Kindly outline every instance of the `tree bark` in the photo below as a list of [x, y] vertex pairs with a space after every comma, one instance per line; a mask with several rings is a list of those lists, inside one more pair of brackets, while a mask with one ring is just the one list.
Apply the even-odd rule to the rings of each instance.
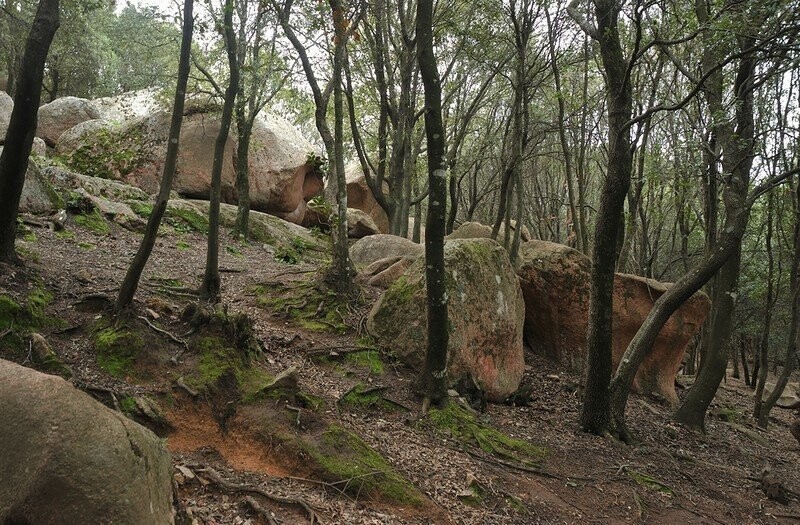
[[16, 219], [28, 164], [37, 125], [38, 109], [40, 104], [46, 58], [55, 33], [59, 26], [59, 0], [40, 0], [26, 45], [15, 86], [14, 105], [5, 139], [3, 152], [0, 156], [0, 261], [15, 264], [21, 263], [15, 251], [16, 231]]
[[606, 84], [608, 124], [608, 150], [607, 171], [603, 185], [595, 227], [590, 278], [590, 300], [587, 339], [588, 359], [587, 378], [580, 423], [584, 431], [600, 435], [609, 431], [611, 422], [609, 387], [612, 370], [612, 328], [613, 286], [616, 263], [617, 244], [625, 198], [629, 189], [633, 162], [628, 123], [632, 112], [632, 97], [628, 63], [623, 53], [619, 30], [619, 14], [622, 6], [611, 0], [594, 0], [596, 25], [594, 36], [599, 43]]
[[224, 6], [223, 21], [225, 46], [230, 74], [229, 81], [225, 94], [220, 123], [220, 130], [215, 142], [214, 156], [211, 174], [211, 183], [209, 213], [209, 227], [205, 273], [199, 292], [201, 297], [212, 302], [218, 302], [220, 297], [221, 285], [218, 262], [219, 258], [219, 221], [221, 190], [221, 181], [225, 149], [233, 116], [235, 98], [237, 93], [240, 73], [236, 55], [236, 37], [233, 26], [233, 0], [226, 0]]
[[154, 246], [161, 221], [165, 213], [176, 169], [185, 98], [191, 63], [190, 57], [193, 29], [193, 8], [194, 0], [184, 0], [181, 46], [176, 87], [169, 133], [169, 138], [160, 188], [143, 237], [136, 254], [132, 260], [122, 284], [116, 301], [115, 310], [119, 312], [131, 305], [144, 269]]
[[445, 219], [447, 195], [447, 172], [445, 139], [441, 108], [441, 85], [433, 45], [432, 23], [433, 13], [433, 0], [419, 0], [417, 8], [416, 27], [419, 67], [424, 87], [425, 107], [425, 127], [427, 142], [428, 176], [430, 190], [425, 242], [428, 338], [424, 367], [418, 383], [420, 392], [427, 400], [438, 404], [447, 400], [446, 370], [448, 340], [449, 342], [447, 299], [445, 282], [444, 247]]

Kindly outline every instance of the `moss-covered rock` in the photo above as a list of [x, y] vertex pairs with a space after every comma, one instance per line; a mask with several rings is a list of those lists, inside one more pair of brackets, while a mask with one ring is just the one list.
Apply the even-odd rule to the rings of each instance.
[[[467, 380], [475, 383], [491, 401], [503, 400], [518, 389], [524, 370], [522, 339], [524, 308], [519, 283], [505, 251], [499, 244], [489, 239], [448, 240], [445, 245], [446, 282], [450, 331], [447, 372], [451, 383]], [[419, 258], [381, 297], [371, 311], [367, 326], [379, 346], [390, 351], [412, 367], [420, 368], [423, 362], [427, 337], [427, 329], [424, 260]]]

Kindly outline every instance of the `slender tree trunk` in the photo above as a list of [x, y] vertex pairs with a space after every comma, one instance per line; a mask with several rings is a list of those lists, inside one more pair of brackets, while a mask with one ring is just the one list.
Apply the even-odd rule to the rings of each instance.
[[763, 394], [767, 376], [768, 366], [769, 345], [774, 288], [773, 287], [774, 259], [772, 249], [773, 221], [774, 192], [769, 193], [767, 207], [767, 229], [765, 239], [766, 250], [768, 259], [767, 284], [764, 325], [761, 342], [758, 352], [758, 374], [754, 371], [754, 381], [756, 385], [754, 396], [754, 407], [753, 416], [755, 421], [760, 421]]
[[433, 0], [419, 0], [417, 8], [416, 29], [419, 67], [424, 87], [425, 107], [425, 126], [427, 142], [428, 176], [430, 193], [429, 198], [425, 245], [428, 337], [424, 368], [419, 380], [420, 391], [429, 402], [439, 403], [447, 401], [447, 349], [449, 341], [447, 299], [445, 282], [444, 241], [447, 188], [447, 172], [445, 138], [441, 107], [441, 85], [433, 45], [432, 23], [433, 13]]
[[160, 224], [165, 213], [176, 169], [185, 98], [191, 63], [190, 58], [193, 29], [193, 0], [184, 0], [183, 21], [181, 46], [176, 86], [167, 149], [160, 187], [154, 206], [149, 218], [145, 232], [139, 247], [127, 271], [118, 295], [115, 310], [119, 312], [131, 305], [144, 269], [154, 246]]
[[225, 46], [230, 73], [228, 86], [225, 93], [219, 132], [215, 143], [214, 156], [211, 175], [211, 184], [209, 214], [209, 228], [206, 264], [204, 278], [199, 291], [202, 298], [215, 302], [219, 302], [221, 287], [218, 264], [219, 256], [219, 221], [221, 190], [221, 181], [225, 149], [233, 116], [235, 98], [237, 93], [240, 73], [236, 55], [236, 37], [233, 26], [233, 0], [225, 0], [223, 17]]
[[15, 250], [16, 230], [16, 219], [28, 164], [37, 125], [38, 110], [40, 102], [45, 63], [51, 43], [60, 23], [59, 16], [59, 0], [40, 0], [26, 45], [16, 84], [13, 107], [2, 153], [0, 157], [0, 262], [12, 263], [16, 264], [20, 262]]
[[344, 163], [344, 111], [343, 107], [342, 74], [345, 59], [347, 31], [347, 21], [345, 17], [341, 0], [329, 0], [333, 19], [335, 36], [333, 71], [334, 125], [334, 171], [337, 182], [336, 191], [337, 216], [332, 231], [334, 240], [333, 247], [333, 258], [330, 279], [338, 293], [349, 294], [352, 289], [352, 278], [355, 273], [350, 262], [347, 239], [347, 193]]
[[600, 204], [595, 227], [590, 278], [590, 300], [587, 339], [588, 359], [587, 378], [580, 423], [584, 431], [600, 435], [610, 430], [611, 419], [609, 389], [612, 370], [612, 332], [613, 286], [616, 263], [617, 245], [624, 202], [630, 185], [632, 166], [632, 155], [628, 122], [632, 112], [632, 95], [628, 69], [629, 64], [624, 56], [619, 31], [619, 14], [622, 6], [612, 0], [594, 0], [596, 25], [595, 36], [599, 42], [606, 83], [608, 124], [608, 151], [607, 170], [600, 198]]
[[740, 350], [741, 361], [742, 367], [742, 371], [744, 375], [745, 384], [749, 386], [750, 384], [750, 374], [748, 362], [747, 351], [747, 344], [743, 344], [739, 346]]
[[797, 349], [800, 344], [800, 183], [796, 183], [795, 189], [794, 210], [795, 219], [794, 230], [794, 249], [790, 276], [791, 316], [786, 354], [783, 369], [775, 387], [766, 400], [762, 403], [759, 415], [758, 425], [763, 428], [767, 427], [769, 420], [769, 414], [782, 394], [791, 376], [797, 365]]

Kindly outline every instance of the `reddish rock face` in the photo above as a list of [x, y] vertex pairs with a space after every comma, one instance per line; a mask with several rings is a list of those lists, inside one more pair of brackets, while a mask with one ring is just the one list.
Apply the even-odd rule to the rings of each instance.
[[387, 214], [374, 197], [358, 164], [350, 164], [346, 170], [347, 192], [347, 199], [348, 207], [358, 209], [364, 212], [370, 216], [377, 226], [381, 233], [389, 233], [389, 219]]
[[[485, 393], [488, 400], [500, 402], [517, 390], [524, 372], [524, 357], [522, 341], [523, 305], [519, 284], [505, 250], [492, 239], [460, 239], [447, 241], [445, 247], [446, 281], [450, 330], [447, 373], [452, 385], [464, 381], [472, 382]], [[426, 349], [427, 329], [425, 282], [425, 260], [421, 257], [416, 260], [384, 293], [374, 307], [367, 321], [367, 328], [378, 344], [412, 367], [421, 369]], [[392, 267], [392, 260], [377, 261], [371, 270], [379, 270], [383, 265], [388, 272]], [[406, 264], [396, 260], [393, 264]]]
[[[589, 298], [589, 279], [590, 261], [585, 255], [569, 247], [544, 241], [531, 241], [521, 245], [519, 275], [525, 304], [526, 316], [524, 332], [526, 341], [533, 350], [555, 360], [571, 364], [585, 361]], [[652, 352], [641, 365], [634, 380], [633, 390], [643, 393], [658, 393], [672, 403], [677, 401], [674, 386], [674, 379], [680, 366], [687, 344], [699, 330], [710, 308], [710, 301], [704, 293], [700, 292], [693, 296], [673, 314], [658, 336]], [[614, 289], [612, 354], [613, 366], [617, 366], [628, 345], [656, 301], [671, 285], [628, 274], [616, 274]]]

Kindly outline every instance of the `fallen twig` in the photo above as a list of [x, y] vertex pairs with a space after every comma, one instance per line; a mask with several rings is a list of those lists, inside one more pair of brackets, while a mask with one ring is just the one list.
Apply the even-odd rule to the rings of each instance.
[[311, 505], [302, 499], [278, 496], [267, 491], [259, 487], [233, 483], [226, 480], [214, 469], [209, 466], [191, 466], [196, 472], [200, 472], [204, 474], [225, 492], [234, 493], [246, 493], [259, 495], [280, 504], [289, 505], [300, 507], [307, 513], [310, 523], [313, 524], [320, 523], [320, 519]]

